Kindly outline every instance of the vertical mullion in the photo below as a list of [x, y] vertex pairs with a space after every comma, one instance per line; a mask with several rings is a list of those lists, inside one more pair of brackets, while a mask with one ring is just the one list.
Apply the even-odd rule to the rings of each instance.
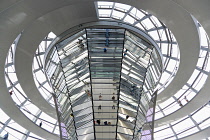
[[[90, 81], [90, 86], [91, 90], [90, 88], [91, 93], [92, 103], [92, 107], [93, 121], [94, 122], [95, 118], [94, 113], [94, 109], [93, 98], [92, 83], [91, 68], [90, 69], [91, 65], [90, 58], [91, 57], [89, 52], [90, 46], [88, 44], [88, 34], [86, 29], [85, 28], [86, 35], [86, 39], [87, 41], [86, 42], [88, 54], [88, 61], [89, 67]], [[94, 137], [95, 140], [96, 138], [96, 136], [95, 131], [96, 133], [95, 128], [95, 123], [94, 123], [93, 123]]]
[[118, 95], [117, 100], [118, 100], [117, 107], [117, 115], [116, 128], [116, 134], [115, 139], [117, 140], [117, 135], [118, 131], [117, 133], [118, 125], [118, 121], [119, 117], [118, 119], [119, 107], [119, 105], [120, 93], [121, 81], [122, 77], [121, 79], [122, 70], [122, 66], [123, 62], [122, 64], [123, 60], [123, 54], [124, 50], [125, 38], [125, 34], [126, 30], [124, 30], [124, 35], [123, 44], [121, 45], [123, 45], [122, 49], [121, 62], [120, 78], [119, 85], [119, 93], [117, 93], [117, 97]]

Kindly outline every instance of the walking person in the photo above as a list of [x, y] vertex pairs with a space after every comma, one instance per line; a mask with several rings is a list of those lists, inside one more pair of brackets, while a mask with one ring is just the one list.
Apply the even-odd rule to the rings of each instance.
[[98, 108], [98, 110], [101, 110], [101, 105], [99, 105]]

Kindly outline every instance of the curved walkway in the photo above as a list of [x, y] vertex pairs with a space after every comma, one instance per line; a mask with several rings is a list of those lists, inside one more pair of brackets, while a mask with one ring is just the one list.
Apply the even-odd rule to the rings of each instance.
[[[45, 23], [47, 22], [50, 23], [54, 23], [58, 26], [60, 30], [67, 30], [67, 29], [72, 26], [68, 24], [60, 19], [56, 19], [56, 18], [60, 18], [60, 15], [55, 16], [57, 12], [58, 13], [66, 13], [64, 18], [62, 19], [68, 21], [66, 18], [69, 18], [69, 22], [73, 15], [72, 15], [75, 11], [75, 9], [79, 9], [80, 8], [74, 6], [74, 9], [72, 9], [72, 6], [68, 6], [64, 8], [61, 8], [42, 17], [35, 21], [26, 29], [24, 29], [24, 31], [18, 43], [18, 44], [15, 55], [15, 64], [17, 76], [20, 83], [27, 96], [31, 99], [31, 101], [43, 111], [47, 114], [56, 119], [56, 115], [57, 115], [55, 110], [42, 96], [39, 92], [34, 82], [32, 71], [32, 64], [35, 52], [40, 43], [47, 34], [51, 31], [59, 33], [58, 32], [58, 30], [51, 29], [49, 25]], [[55, 21], [61, 21], [60, 24], [64, 23], [69, 26], [66, 26], [60, 25]], [[85, 17], [89, 16], [83, 13], [83, 16]], [[80, 17], [80, 21], [81, 19], [83, 17]], [[49, 19], [52, 18], [53, 16], [53, 19]], [[74, 20], [77, 21], [77, 19]]]
[[[209, 91], [210, 79], [208, 78], [204, 86], [198, 95], [191, 101], [185, 106], [181, 109], [175, 112], [164, 118], [157, 120], [156, 121], [155, 125], [156, 127], [159, 126], [166, 124], [170, 122], [175, 121], [189, 114], [199, 107], [203, 105], [204, 103], [209, 101]], [[195, 0], [191, 1], [188, 0], [180, 2], [180, 0], [176, 0], [177, 6], [178, 4], [181, 8], [182, 7], [192, 14], [201, 24], [209, 36], [210, 36], [210, 14], [209, 16], [210, 10], [208, 5], [210, 5], [210, 1], [206, 1], [200, 2]], [[194, 9], [203, 9], [201, 10], [196, 10]]]
[[[180, 65], [177, 73], [174, 79], [162, 93], [158, 95], [157, 100], [157, 104], [164, 102], [166, 100], [172, 96], [185, 85], [195, 69], [199, 54], [199, 44], [200, 46], [199, 39], [197, 29], [193, 20], [191, 17], [192, 16], [179, 6], [170, 1], [166, 0], [158, 0], [154, 1], [152, 0], [144, 1], [142, 0], [137, 4], [135, 6], [149, 12], [158, 18], [172, 31], [174, 35], [177, 40], [180, 50]], [[190, 49], [190, 54], [189, 52]]]
[[210, 136], [209, 131], [210, 127], [207, 127], [206, 129], [200, 132], [195, 133], [191, 135], [181, 139], [182, 140], [194, 140], [192, 139], [196, 140], [201, 139], [205, 139], [209, 137]]
[[[50, 0], [46, 0], [39, 9], [40, 3], [29, 0], [17, 4], [15, 8], [0, 8], [4, 9], [0, 14], [0, 44], [1, 48], [0, 55], [0, 65], [3, 67], [0, 67], [0, 92], [1, 96], [0, 100], [1, 108], [13, 119], [18, 123], [30, 131], [42, 137], [50, 139], [57, 139], [58, 137], [47, 132], [35, 125], [18, 110], [11, 98], [6, 87], [4, 75], [4, 65], [8, 50], [10, 46], [18, 34], [24, 29], [26, 28], [18, 46], [16, 60], [17, 65], [16, 68], [17, 74], [23, 89], [31, 100], [35, 103], [39, 104], [38, 106], [49, 114], [55, 117], [53, 108], [46, 102], [35, 88], [32, 72], [32, 61], [35, 50], [41, 41], [50, 30], [56, 34], [60, 34], [67, 29], [85, 22], [96, 20], [96, 16], [95, 9], [93, 8], [87, 12], [88, 5], [94, 7], [93, 1], [79, 4], [85, 0], [78, 0], [77, 5], [67, 5], [72, 2], [77, 3], [73, 1], [69, 2]], [[210, 10], [209, 8], [210, 2], [206, 0], [202, 0], [202, 2], [194, 0], [176, 0], [172, 1], [164, 0], [150, 0], [146, 1], [141, 0], [137, 1], [122, 1], [128, 4], [149, 12], [161, 20], [174, 34], [179, 44], [181, 54], [180, 55], [180, 65], [176, 76], [169, 86], [158, 96], [158, 104], [166, 100], [172, 96], [186, 84], [196, 66], [197, 60], [199, 53], [199, 39], [196, 27], [189, 12], [202, 24], [208, 35], [210, 35]], [[181, 109], [170, 115], [162, 119], [156, 121], [156, 126], [160, 126], [164, 123], [176, 120], [190, 113], [202, 105], [209, 100], [207, 95], [209, 90], [210, 80], [209, 78], [206, 84], [199, 94], [194, 99]], [[46, 15], [35, 21], [33, 21], [42, 15]], [[30, 34], [33, 32], [41, 36]], [[8, 6], [11, 1], [10, 0], [6, 6]], [[117, 0], [118, 2], [122, 2], [121, 0]], [[23, 73], [22, 69], [26, 70]], [[48, 6], [47, 8], [43, 6]], [[66, 6], [62, 9], [63, 6]]]
[[[22, 30], [29, 23], [30, 23], [31, 19], [35, 17], [26, 9], [20, 7], [16, 9], [7, 9], [0, 13], [0, 31], [1, 29], [0, 36], [0, 44], [1, 48], [0, 55], [1, 56], [0, 63], [1, 67], [0, 68], [0, 92], [1, 96], [0, 101], [1, 107], [12, 119], [20, 124], [30, 131], [33, 132], [35, 129], [36, 131], [35, 135], [36, 134], [40, 135], [41, 137], [48, 138], [54, 140], [58, 139], [59, 138], [55, 135], [50, 134], [49, 132], [45, 131], [36, 125], [32, 122], [17, 108], [9, 94], [8, 91], [5, 81], [4, 71], [4, 67], [7, 54], [8, 51], [10, 47], [14, 40]], [[23, 17], [15, 21], [14, 17], [13, 16], [18, 14], [20, 12]], [[28, 16], [28, 17], [27, 21], [26, 19], [27, 15]], [[24, 14], [24, 13], [28, 13], [28, 15]]]
[[17, 76], [22, 88], [23, 89], [25, 93], [32, 102], [34, 104], [47, 114], [56, 119], [57, 119], [56, 115], [57, 117], [56, 111], [43, 97], [38, 90], [35, 84], [32, 72], [32, 64], [35, 52], [40, 43], [46, 35], [47, 34], [48, 34], [50, 30], [47, 25], [46, 25], [39, 21], [35, 21], [29, 28], [25, 29], [18, 43], [15, 54], [15, 67]]
[[181, 118], [186, 116], [194, 111], [203, 105], [207, 102], [209, 101], [209, 86], [207, 85], [210, 85], [210, 78], [208, 78], [205, 85], [198, 95], [186, 105], [177, 111], [161, 119], [155, 121], [155, 127], [158, 127], [169, 123], [177, 120]]
[[[1, 98], [0, 100], [1, 108], [15, 121], [30, 131], [44, 138], [53, 140], [58, 138], [58, 136], [49, 133], [45, 131], [36, 125], [27, 118], [15, 105], [9, 94], [5, 83], [4, 74], [4, 69], [5, 59], [10, 46], [13, 42], [17, 35], [24, 29], [24, 35], [30, 32], [30, 26], [34, 24], [38, 28], [38, 26], [42, 25], [43, 29], [41, 28], [35, 32], [44, 35], [39, 39], [35, 40], [31, 39], [26, 42], [21, 43], [23, 38], [20, 39], [20, 43], [17, 48], [18, 52], [19, 52], [26, 56], [26, 59], [31, 58], [25, 61], [29, 64], [18, 62], [22, 59], [22, 56], [19, 56], [19, 53], [16, 54], [16, 62], [20, 64], [16, 67], [17, 71], [17, 74], [23, 89], [26, 93], [26, 94], [30, 93], [34, 93], [31, 100], [37, 104], [39, 104], [38, 107], [47, 113], [55, 117], [55, 112], [53, 109], [33, 87], [35, 85], [33, 81], [32, 71], [32, 62], [34, 54], [31, 47], [33, 46], [37, 48], [42, 39], [44, 38], [47, 33], [46, 29], [50, 28], [46, 28], [48, 24], [44, 25], [42, 22], [43, 18], [39, 18], [39, 20], [34, 22], [40, 15], [40, 11], [36, 13], [32, 9], [28, 8], [34, 6], [32, 1], [27, 1], [27, 4], [31, 3], [27, 8], [25, 3], [21, 3], [15, 8], [8, 9], [2, 13], [0, 13], [0, 27], [1, 31], [0, 35], [1, 39], [0, 41], [1, 49], [0, 54], [2, 59], [0, 61], [1, 68], [0, 69]], [[20, 44], [28, 44], [26, 43], [30, 43], [27, 47], [31, 49], [31, 50], [24, 50], [19, 47]], [[70, 19], [74, 15], [75, 17], [75, 13], [71, 11], [71, 7], [67, 7], [69, 8], [69, 12], [71, 14]], [[80, 20], [75, 20], [74, 24], [81, 24], [77, 21], [82, 21], [81, 17], [78, 17]], [[83, 16], [86, 17], [91, 13], [85, 12], [85, 14], [83, 10]], [[61, 29], [66, 31], [66, 27], [70, 28], [67, 23], [65, 28]], [[22, 69], [26, 70], [28, 73], [22, 73]], [[30, 80], [31, 85], [27, 83], [27, 79], [31, 79]], [[54, 3], [54, 7], [61, 6]], [[32, 34], [29, 34], [29, 38], [33, 36]], [[33, 40], [36, 44], [32, 45]], [[49, 0], [47, 4], [52, 3]], [[31, 51], [32, 54], [26, 52]], [[82, 20], [87, 21], [87, 18]], [[62, 21], [62, 24], [67, 22]], [[17, 15], [20, 18], [16, 18]], [[24, 48], [27, 45], [23, 45]], [[37, 103], [36, 100], [40, 100]], [[57, 17], [61, 15], [58, 14]], [[96, 14], [93, 15], [96, 17]], [[19, 66], [22, 66], [21, 69]], [[45, 7], [45, 11], [47, 11]], [[37, 97], [37, 93], [39, 94]], [[45, 14], [43, 13], [41, 15]], [[67, 13], [62, 13], [65, 14]], [[89, 18], [92, 19], [94, 18]], [[79, 8], [78, 9], [79, 12]]]

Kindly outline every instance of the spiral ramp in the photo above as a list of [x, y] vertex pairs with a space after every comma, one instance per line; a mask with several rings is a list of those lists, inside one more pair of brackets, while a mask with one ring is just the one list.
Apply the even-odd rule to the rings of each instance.
[[[44, 139], [55, 140], [59, 139], [59, 135], [57, 117], [56, 111], [50, 97], [47, 99], [43, 97], [38, 89], [34, 79], [32, 63], [33, 63], [37, 48], [44, 39], [48, 41], [46, 37], [51, 31], [57, 36], [69, 29], [76, 26], [80, 26], [85, 23], [100, 21], [97, 11], [96, 1], [92, 0], [35, 0], [2, 0], [0, 3], [0, 50], [0, 95], [1, 117], [1, 128], [0, 133], [2, 136], [8, 132], [9, 134], [9, 139]], [[171, 82], [158, 94], [157, 101], [157, 113], [163, 114], [155, 120], [155, 139], [204, 139], [208, 140], [210, 136], [210, 114], [206, 112], [210, 109], [209, 100], [209, 89], [210, 81], [208, 77], [209, 71], [208, 59], [209, 47], [209, 42], [207, 38], [207, 46], [202, 46], [201, 38], [203, 37], [198, 30], [201, 24], [207, 35], [210, 35], [210, 2], [207, 0], [202, 0], [198, 1], [194, 0], [146, 0], [133, 1], [121, 0], [116, 0], [115, 3], [123, 3], [148, 12], [159, 19], [174, 35], [178, 44], [180, 53], [180, 60], [177, 72], [175, 73]], [[194, 89], [193, 82], [189, 82], [195, 70], [205, 75], [206, 79], [199, 90]], [[206, 61], [204, 65], [205, 69], [200, 67], [198, 59], [203, 57], [204, 49], [206, 54]], [[172, 102], [169, 106], [175, 106], [176, 110], [166, 114], [165, 111], [174, 109], [173, 108], [161, 107], [168, 102]], [[174, 94], [186, 87], [190, 89], [178, 97]], [[9, 51], [12, 58], [13, 56], [13, 61], [7, 63]], [[19, 99], [20, 92], [24, 92], [24, 99]], [[21, 90], [16, 88], [16, 85], [21, 86]], [[16, 77], [14, 75], [8, 76], [11, 73], [15, 73]], [[11, 96], [9, 91], [14, 91]], [[15, 49], [11, 49], [11, 46], [15, 46]], [[43, 85], [48, 81], [42, 81]], [[205, 114], [195, 114], [201, 112]], [[42, 127], [39, 126], [42, 121]], [[187, 123], [189, 126], [184, 127]], [[187, 96], [187, 103], [185, 96]], [[189, 91], [195, 91], [192, 93]], [[199, 22], [198, 24], [195, 19]]]

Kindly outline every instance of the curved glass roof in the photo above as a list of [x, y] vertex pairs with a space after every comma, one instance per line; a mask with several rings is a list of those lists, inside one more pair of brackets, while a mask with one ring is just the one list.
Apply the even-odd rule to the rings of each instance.
[[[169, 84], [177, 72], [179, 63], [179, 52], [178, 45], [175, 38], [169, 29], [154, 16], [142, 10], [124, 4], [109, 2], [98, 2], [97, 4], [99, 16], [97, 17], [101, 20], [117, 20], [129, 23], [145, 31], [157, 41], [163, 55], [165, 70], [158, 86], [160, 90], [159, 94]], [[209, 52], [209, 42], [208, 37], [200, 24], [196, 21], [196, 25], [201, 38], [200, 51], [197, 66], [192, 76], [183, 88], [170, 98], [156, 107], [156, 119], [160, 119], [183, 107], [198, 94], [206, 80], [209, 70], [208, 58]], [[19, 109], [32, 121], [38, 125], [42, 120], [43, 124], [43, 128], [52, 133], [59, 134], [59, 131], [57, 125], [57, 121], [47, 115], [43, 112], [30, 101], [24, 93], [15, 75], [14, 60], [15, 47], [21, 35], [21, 33], [11, 46], [5, 66], [5, 76], [9, 91], [13, 91], [12, 98]], [[155, 128], [155, 139], [178, 139], [202, 130], [209, 127], [209, 107], [209, 103], [207, 103], [189, 115], [177, 121]], [[36, 53], [33, 64], [35, 81], [43, 96], [53, 107], [54, 105], [51, 94], [52, 91], [46, 78], [43, 78], [44, 74], [43, 69], [44, 54], [49, 44], [55, 36], [51, 32], [43, 41], [40, 45]], [[0, 134], [3, 136], [6, 132], [10, 133], [11, 139], [41, 139], [39, 137], [21, 127], [1, 110], [0, 110], [2, 118], [1, 119], [1, 129]]]
[[[42, 122], [42, 128], [52, 133], [59, 134], [59, 131], [58, 124], [57, 120], [51, 117], [41, 110], [35, 105], [32, 102], [27, 96], [22, 89], [20, 84], [19, 83], [17, 78], [15, 69], [14, 64], [14, 57], [16, 46], [20, 37], [21, 37], [21, 33], [16, 39], [11, 47], [9, 53], [8, 51], [8, 55], [5, 66], [5, 77], [7, 84], [9, 92], [14, 102], [19, 109], [33, 122], [38, 125], [40, 125], [40, 122]], [[44, 78], [42, 77], [38, 79], [41, 80]], [[40, 75], [38, 76], [42, 76], [44, 75]], [[47, 88], [46, 85], [45, 88]]]
[[109, 2], [97, 2], [98, 12], [98, 18], [102, 20], [117, 20], [128, 23], [141, 29], [148, 33], [157, 43], [163, 55], [164, 67], [164, 71], [163, 73], [157, 89], [159, 89], [159, 93], [167, 87], [167, 86], [172, 80], [176, 74], [177, 71], [179, 66], [179, 57], [180, 59], [178, 44], [172, 32], [161, 22], [155, 17], [147, 12], [140, 9], [136, 9], [136, 8], [131, 6], [119, 3]]
[[[159, 46], [163, 54], [164, 64], [167, 64], [161, 78], [159, 86], [159, 94], [167, 86], [176, 74], [175, 72], [178, 70], [179, 58], [179, 52], [177, 44], [175, 41], [170, 43], [170, 42], [167, 38], [163, 36], [159, 36], [164, 30], [167, 30], [167, 27], [153, 16], [148, 13], [130, 6], [118, 3], [108, 2], [98, 2], [99, 19], [120, 20], [129, 23], [136, 26], [137, 22], [142, 26], [137, 26], [146, 31], [149, 35], [155, 39]], [[205, 82], [208, 76], [207, 72], [209, 72], [208, 63], [208, 59], [209, 55], [208, 51], [209, 47], [209, 42], [208, 37], [202, 27], [194, 17], [194, 19], [201, 39], [200, 50], [200, 55], [198, 59], [197, 66], [194, 72], [188, 82], [172, 97], [162, 103], [157, 105], [156, 110], [156, 114], [155, 119], [159, 119], [168, 115], [174, 112], [182, 107], [186, 104], [198, 94]], [[120, 12], [125, 14], [118, 14], [118, 18], [114, 15], [114, 11]], [[163, 43], [159, 43], [161, 40], [168, 40]], [[167, 44], [168, 41], [168, 45], [163, 48], [164, 44]], [[151, 30], [153, 33], [154, 31], [157, 33], [151, 34]], [[165, 54], [164, 52], [169, 52], [169, 54]], [[175, 39], [172, 34], [171, 38]], [[130, 19], [126, 21], [126, 17]], [[143, 25], [147, 25], [146, 29]], [[166, 84], [162, 84], [164, 80]], [[135, 16], [133, 15], [135, 10]], [[134, 18], [131, 21], [130, 18]], [[170, 47], [171, 44], [174, 47]], [[148, 24], [143, 24], [146, 22]], [[136, 21], [135, 23], [132, 21]], [[166, 56], [169, 55], [171, 56]]]

